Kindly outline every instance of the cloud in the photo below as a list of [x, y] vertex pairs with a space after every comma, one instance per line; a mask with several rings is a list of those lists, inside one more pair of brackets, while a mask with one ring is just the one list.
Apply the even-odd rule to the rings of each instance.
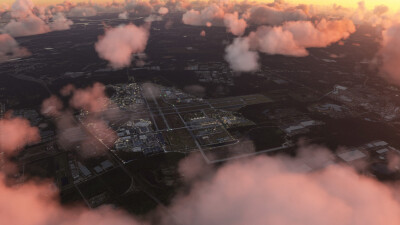
[[228, 31], [237, 36], [242, 36], [244, 33], [247, 26], [247, 24], [245, 20], [241, 18], [240, 20], [237, 12], [233, 12], [235, 13], [228, 13], [224, 15], [224, 23], [227, 28]]
[[110, 100], [106, 96], [104, 90], [105, 92], [105, 86], [99, 83], [95, 83], [93, 86], [85, 88], [86, 89], [75, 89], [69, 103], [71, 107], [75, 108], [76, 109], [80, 109], [91, 112], [99, 112], [104, 110], [109, 106], [110, 102]]
[[182, 18], [183, 23], [189, 25], [199, 26], [203, 26], [211, 22], [216, 19], [220, 19], [222, 20], [224, 16], [224, 12], [222, 8], [220, 8], [217, 4], [213, 3], [215, 4], [211, 4], [202, 10], [201, 11], [197, 11], [193, 9], [190, 10], [185, 13]]
[[64, 107], [62, 101], [57, 97], [53, 95], [52, 96], [46, 99], [42, 102], [41, 109], [41, 114], [45, 116], [52, 117], [58, 117], [62, 115], [62, 111]]
[[34, 7], [34, 3], [30, 0], [17, 0], [12, 4], [11, 9], [11, 13], [12, 17], [17, 18], [24, 18], [30, 16]]
[[34, 3], [30, 0], [16, 0], [11, 7], [11, 15], [13, 19], [4, 27], [4, 31], [14, 37], [25, 36], [40, 34], [49, 32], [50, 30], [49, 26], [45, 22], [45, 21], [38, 17], [33, 13], [34, 7]]
[[302, 21], [294, 22], [289, 22], [284, 25], [284, 29], [291, 32], [297, 44], [303, 47], [326, 47], [333, 43], [337, 42], [341, 40], [346, 39], [353, 33], [357, 30], [352, 22], [352, 21], [346, 19], [340, 20], [329, 20], [323, 19], [316, 24], [312, 24], [311, 22]]
[[[309, 173], [305, 169], [304, 160], [319, 162], [323, 159], [329, 160], [330, 154], [320, 148], [314, 148], [311, 152], [295, 159], [280, 157], [273, 157], [261, 156], [229, 163], [216, 170], [214, 175], [193, 183], [190, 192], [177, 197], [172, 202], [170, 209], [171, 214], [182, 224], [202, 224], [241, 225], [245, 224], [260, 225], [270, 224], [299, 225], [357, 225], [400, 224], [400, 219], [398, 213], [400, 206], [399, 202], [394, 196], [396, 190], [371, 178], [356, 173], [353, 169], [340, 165], [331, 165], [324, 169]], [[195, 165], [182, 167], [183, 173], [191, 178], [204, 172], [196, 161], [192, 159], [192, 163], [187, 161], [184, 165]], [[161, 224], [172, 224], [171, 217], [164, 216]]]
[[17, 20], [11, 20], [4, 28], [4, 30], [12, 36], [14, 37], [27, 36], [41, 34], [45, 33], [50, 32], [50, 28], [43, 20], [36, 16], [32, 14], [25, 18], [24, 18]]
[[250, 50], [250, 46], [249, 39], [247, 38], [236, 38], [232, 44], [230, 45], [225, 49], [226, 53], [225, 57], [226, 61], [230, 64], [231, 69], [235, 71], [242, 72], [250, 72], [255, 71], [259, 69], [259, 56], [257, 52], [253, 51]]
[[164, 15], [168, 14], [169, 10], [168, 8], [164, 7], [160, 7], [158, 11], [158, 12], [160, 15]]
[[15, 58], [29, 56], [30, 54], [26, 48], [20, 47], [16, 40], [8, 34], [0, 34], [0, 62], [6, 61], [10, 59]]
[[363, 11], [367, 9], [366, 8], [365, 1], [363, 0], [361, 1], [360, 1], [357, 3], [358, 7], [358, 9], [363, 10]]
[[57, 31], [64, 30], [69, 30], [71, 25], [73, 24], [73, 22], [65, 17], [65, 15], [61, 13], [57, 13], [56, 15], [52, 17], [52, 21], [53, 20], [49, 25], [50, 25], [50, 29], [54, 31], [59, 30]]
[[[113, 146], [117, 136], [115, 132], [109, 127], [107, 122], [109, 118], [117, 118], [121, 119], [123, 116], [119, 110], [110, 110], [111, 102], [109, 98], [105, 95], [105, 86], [99, 83], [93, 85], [83, 89], [76, 88], [72, 85], [68, 85], [61, 90], [61, 95], [69, 97], [69, 104], [66, 108], [58, 97], [53, 96], [43, 101], [41, 111], [44, 116], [54, 117], [58, 132], [58, 142], [65, 149], [70, 149], [76, 146], [80, 146], [78, 153], [84, 158], [88, 158], [106, 154], [107, 148]], [[73, 115], [73, 110], [80, 110], [84, 114], [80, 114], [79, 121]]]
[[154, 22], [155, 21], [162, 21], [163, 18], [161, 16], [154, 14], [152, 14], [150, 15], [144, 19], [145, 22], [150, 23]]
[[[85, 158], [90, 158], [102, 155], [105, 155], [109, 148], [113, 147], [115, 142], [118, 138], [116, 132], [110, 128], [104, 120], [93, 117], [89, 117], [84, 120], [85, 125], [85, 129], [89, 134], [81, 144], [80, 155]], [[94, 135], [97, 140], [95, 140], [89, 135]], [[97, 141], [100, 140], [101, 144]]]
[[400, 58], [400, 24], [394, 24], [388, 29], [383, 31], [382, 34], [383, 40], [382, 38], [381, 48], [379, 51], [378, 56], [381, 62], [381, 71], [385, 76], [389, 80], [400, 86], [400, 70], [399, 66]]
[[97, 11], [92, 7], [86, 6], [78, 6], [73, 8], [68, 12], [68, 16], [71, 17], [90, 17], [95, 16], [97, 15]]
[[60, 90], [60, 94], [65, 97], [66, 96], [70, 96], [76, 89], [74, 85], [70, 84], [69, 84], [65, 86]]
[[368, 24], [373, 26], [374, 27], [378, 27], [382, 26], [384, 28], [388, 28], [392, 23], [395, 19], [396, 15], [390, 15], [389, 13], [389, 9], [390, 8], [385, 5], [381, 4], [382, 5], [376, 5], [374, 9], [372, 10], [368, 10], [366, 6], [364, 1], [362, 1], [358, 3], [358, 7], [353, 13], [352, 11], [350, 15], [344, 15], [344, 17], [349, 18], [356, 24]]
[[194, 25], [199, 26], [203, 25], [203, 22], [201, 18], [200, 12], [192, 9], [184, 14], [182, 20], [184, 24], [190, 25]]
[[76, 7], [76, 3], [71, 2], [71, 1], [66, 0], [62, 3], [61, 3], [54, 5], [50, 5], [47, 7], [52, 13], [63, 12], [67, 12], [71, 9], [75, 7]]
[[179, 163], [178, 171], [181, 174], [184, 181], [185, 182], [189, 184], [196, 182], [197, 182], [206, 178], [210, 178], [213, 174], [215, 172], [215, 168], [205, 162], [205, 161], [201, 154], [190, 154], [189, 156], [181, 160]]
[[309, 18], [308, 16], [302, 9], [298, 8], [281, 9], [263, 5], [261, 6], [256, 6], [251, 8], [249, 12], [249, 22], [252, 23], [256, 24], [279, 25], [287, 21], [295, 21], [306, 20]]
[[10, 8], [8, 4], [4, 3], [1, 3], [0, 6], [0, 13], [3, 13], [9, 11], [9, 7]]
[[55, 191], [52, 183], [48, 181], [31, 181], [17, 185], [6, 185], [6, 177], [0, 172], [0, 204], [2, 207], [0, 214], [0, 219], [4, 224], [11, 225], [36, 225], [41, 224], [64, 225], [85, 225], [89, 224], [108, 225], [137, 225], [142, 223], [123, 211], [114, 209], [110, 206], [103, 206], [96, 209], [89, 209], [82, 206], [64, 207], [59, 203], [58, 196], [58, 191]]
[[[85, 225], [89, 224], [110, 225], [125, 225], [148, 224], [134, 218], [125, 212], [106, 205], [95, 209], [89, 209], [80, 205], [65, 207], [60, 204], [58, 192], [51, 181], [38, 178], [34, 178], [22, 183], [13, 181], [6, 175], [9, 171], [10, 167], [16, 169], [16, 165], [9, 163], [6, 158], [6, 164], [1, 164], [0, 171], [0, 205], [2, 209], [0, 212], [0, 221], [5, 224], [12, 225], [35, 225], [42, 224], [65, 225]], [[25, 145], [37, 142], [40, 138], [38, 129], [30, 126], [29, 121], [21, 118], [6, 118], [0, 120], [0, 151], [5, 152], [10, 156], [14, 154]]]
[[149, 100], [152, 100], [154, 98], [159, 98], [160, 94], [161, 96], [161, 91], [159, 86], [157, 84], [146, 82], [141, 85], [142, 91], [142, 93], [143, 97]]
[[120, 2], [115, 1], [111, 2], [104, 2], [99, 1], [101, 2], [90, 3], [86, 5], [85, 5], [81, 3], [80, 6], [84, 6], [91, 7], [98, 13], [119, 13], [124, 10], [124, 4], [123, 4]]
[[388, 12], [389, 10], [389, 8], [385, 5], [379, 5], [375, 6], [375, 7], [373, 11], [374, 14], [380, 16]]
[[280, 26], [271, 27], [265, 26], [259, 27], [256, 32], [252, 32], [248, 37], [250, 40], [251, 48], [272, 55], [278, 54], [283, 55], [300, 57], [309, 55], [306, 48], [317, 47], [326, 47], [333, 43], [337, 42], [343, 39], [347, 39], [351, 34], [355, 32], [355, 25], [349, 20], [336, 20], [330, 21], [323, 19], [320, 21], [315, 23], [315, 24], [309, 21], [303, 21], [287, 22]]
[[18, 150], [22, 149], [25, 145], [33, 144], [39, 142], [40, 140], [39, 130], [35, 127], [31, 126], [28, 120], [21, 118], [0, 118], [0, 152], [4, 152], [10, 155], [15, 154]]
[[[201, 154], [193, 154], [181, 161], [179, 165], [179, 171], [186, 186], [185, 190], [174, 197], [166, 209], [158, 209], [149, 216], [156, 216], [159, 225], [180, 224], [204, 225], [202, 224], [241, 225], [250, 224], [255, 225], [276, 224], [293, 225], [374, 225], [381, 224], [396, 225], [400, 223], [400, 204], [396, 185], [384, 184], [371, 177], [359, 174], [353, 168], [340, 164], [331, 164], [333, 157], [329, 150], [316, 146], [303, 146], [298, 151], [297, 157], [261, 155], [244, 159], [231, 161], [217, 167], [205, 164]], [[75, 225], [97, 224], [102, 225], [120, 225], [153, 224], [148, 221], [142, 221], [122, 211], [107, 205], [94, 209], [90, 209], [79, 206], [64, 207], [59, 203], [58, 194], [50, 181], [36, 179], [16, 185], [6, 185], [7, 177], [1, 171], [0, 176], [0, 205], [4, 206], [0, 214], [0, 220], [4, 223], [12, 225], [34, 225], [38, 224]]]
[[132, 54], [139, 53], [143, 52], [146, 47], [149, 35], [148, 30], [143, 27], [138, 27], [132, 24], [129, 24], [106, 30], [105, 35], [100, 37], [99, 36], [99, 41], [95, 44], [95, 48], [98, 53], [100, 58], [108, 60], [113, 68], [121, 68], [126, 67], [130, 65], [132, 60]]
[[126, 4], [125, 9], [128, 11], [133, 13], [138, 16], [146, 16], [150, 15], [153, 11], [153, 7], [150, 3], [145, 1], [141, 1], [129, 0], [130, 1], [126, 1]]
[[72, 21], [67, 19], [63, 14], [58, 12], [53, 17], [51, 7], [35, 7], [31, 0], [16, 0], [11, 8], [11, 15], [12, 19], [4, 26], [3, 30], [7, 33], [14, 37], [27, 36], [41, 34], [46, 33], [51, 31], [62, 30], [68, 30], [73, 23]]
[[295, 40], [293, 35], [290, 31], [286, 30], [282, 27], [271, 27], [263, 26], [258, 28], [256, 32], [252, 32], [249, 36], [249, 38], [253, 44], [253, 48], [261, 52], [273, 55], [277, 54], [293, 56], [301, 57], [302, 56], [307, 56], [308, 54], [307, 50], [303, 47], [298, 45]]
[[123, 12], [118, 15], [119, 20], [120, 19], [122, 19], [127, 20], [129, 17], [129, 13], [126, 11]]
[[299, 57], [303, 57], [309, 54], [306, 48], [317, 47], [326, 47], [331, 44], [347, 38], [355, 31], [355, 26], [351, 21], [346, 19], [342, 20], [336, 20], [330, 21], [323, 19], [318, 22], [314, 23], [310, 21], [297, 21], [287, 22], [280, 26], [259, 26], [256, 31], [252, 32], [246, 37], [240, 38], [236, 38], [232, 44], [226, 47], [226, 53], [225, 58], [228, 62], [234, 71], [245, 72], [255, 71], [259, 68], [257, 51], [272, 55], [282, 55]]

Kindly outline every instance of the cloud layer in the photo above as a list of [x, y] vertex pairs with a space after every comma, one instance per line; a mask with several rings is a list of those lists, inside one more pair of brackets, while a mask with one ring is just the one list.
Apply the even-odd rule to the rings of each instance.
[[20, 47], [16, 40], [8, 34], [0, 34], [0, 63], [8, 60], [14, 58], [29, 56], [30, 54], [28, 50], [22, 47]]
[[[372, 225], [381, 224], [396, 225], [400, 223], [400, 204], [397, 186], [382, 183], [372, 178], [359, 174], [350, 167], [340, 164], [325, 164], [332, 159], [332, 154], [326, 149], [315, 146], [299, 148], [296, 159], [285, 156], [260, 156], [229, 162], [216, 168], [204, 163], [200, 154], [188, 157], [181, 162], [179, 170], [189, 188], [174, 197], [167, 209], [158, 210], [151, 216], [156, 216], [161, 225], [178, 224], [198, 224], [243, 225], [247, 224], [262, 225], [266, 224], [283, 225]], [[12, 225], [33, 225], [40, 224], [71, 225], [98, 224], [102, 225], [151, 224], [147, 221], [141, 221], [121, 211], [106, 205], [92, 210], [77, 206], [67, 208], [60, 205], [57, 194], [51, 186], [51, 182], [39, 180], [28, 182], [14, 186], [6, 185], [4, 175], [0, 171], [0, 206], [5, 206], [0, 212], [0, 221]], [[0, 150], [12, 153], [26, 145], [37, 141], [37, 129], [30, 126], [27, 120], [16, 118], [0, 120]], [[83, 100], [74, 106], [80, 109], [98, 109], [97, 103], [91, 106], [104, 89], [102, 85], [97, 84], [85, 89], [79, 89], [69, 86], [63, 94], [70, 94], [73, 101], [75, 95]], [[52, 110], [43, 110], [54, 115], [60, 115], [57, 111], [63, 110], [59, 102], [53, 98], [44, 105], [45, 109], [54, 104]], [[247, 144], [241, 148], [251, 148]], [[10, 138], [10, 133], [15, 135]]]
[[[53, 117], [57, 126], [58, 141], [65, 149], [69, 149], [75, 146], [80, 146], [78, 153], [83, 157], [88, 158], [106, 154], [107, 148], [112, 146], [117, 138], [116, 134], [107, 124], [106, 119], [108, 115], [114, 116], [120, 113], [118, 110], [110, 110], [105, 113], [103, 111], [107, 110], [111, 103], [105, 93], [105, 86], [97, 82], [92, 86], [82, 89], [69, 85], [62, 89], [61, 94], [66, 97], [69, 97], [69, 102], [66, 108], [58, 97], [53, 96], [43, 101], [41, 113], [46, 116]], [[79, 119], [73, 116], [73, 110], [80, 110], [82, 115]]]
[[284, 9], [277, 7], [273, 7], [261, 5], [262, 6], [256, 6], [250, 9], [249, 14], [250, 14], [249, 19], [250, 22], [255, 24], [262, 25], [262, 24], [269, 25], [280, 25], [287, 21], [295, 21], [306, 20], [310, 18], [305, 12], [305, 11], [299, 8], [294, 8]]
[[21, 118], [0, 118], [0, 152], [5, 152], [10, 155], [15, 154], [17, 150], [21, 150], [25, 145], [33, 144], [39, 142], [40, 140], [39, 130], [35, 127], [31, 126], [28, 120]]
[[132, 54], [139, 53], [143, 52], [146, 47], [149, 35], [147, 28], [142, 27], [138, 27], [132, 24], [129, 24], [106, 30], [105, 35], [100, 37], [98, 42], [96, 43], [95, 48], [99, 55], [99, 57], [104, 59], [110, 62], [110, 65], [114, 68], [122, 68], [130, 65], [132, 60]]
[[251, 72], [256, 70], [259, 69], [259, 62], [258, 64], [259, 57], [258, 53], [254, 51], [250, 51], [250, 40], [247, 38], [236, 38], [231, 45], [227, 46], [226, 50], [225, 60], [229, 63], [232, 70], [242, 72]]
[[28, 0], [16, 0], [12, 6], [10, 10], [12, 19], [3, 27], [3, 31], [14, 37], [27, 36], [41, 34], [59, 30], [68, 30], [73, 23], [72, 21], [66, 18], [63, 14], [59, 12], [53, 16], [51, 12], [45, 8], [36, 8], [32, 1]]
[[400, 58], [400, 24], [395, 24], [382, 32], [383, 40], [382, 38], [381, 48], [378, 54], [381, 62], [381, 70], [388, 79], [400, 86], [400, 70], [399, 66]]
[[236, 71], [247, 72], [257, 69], [258, 59], [253, 51], [257, 51], [272, 55], [282, 55], [298, 57], [303, 57], [309, 54], [306, 48], [319, 47], [326, 47], [334, 43], [349, 37], [356, 29], [353, 23], [349, 20], [336, 20], [330, 21], [323, 19], [318, 22], [314, 23], [310, 21], [303, 21], [287, 22], [280, 26], [259, 26], [256, 31], [252, 32], [246, 37], [237, 39], [230, 45], [226, 49], [226, 58], [232, 69]]
[[[303, 172], [304, 160], [319, 162], [324, 158], [329, 158], [329, 154], [320, 148], [315, 148], [304, 158], [291, 159], [282, 157], [272, 157], [260, 156], [247, 160], [234, 162], [223, 166], [209, 179], [201, 180], [194, 185], [189, 194], [181, 196], [174, 200], [170, 212], [183, 224], [203, 224], [240, 225], [247, 224], [262, 225], [266, 224], [283, 225], [357, 225], [398, 224], [400, 220], [400, 203], [395, 197], [396, 190], [373, 179], [358, 174], [352, 169], [345, 166], [337, 165], [329, 166], [325, 169], [310, 173]], [[198, 169], [193, 171], [192, 167], [185, 167], [189, 169], [188, 173], [192, 178]], [[163, 224], [171, 223], [167, 216]], [[185, 165], [199, 165], [192, 162]]]
[[92, 210], [82, 207], [74, 207], [66, 208], [60, 205], [57, 196], [57, 192], [52, 187], [50, 182], [29, 182], [16, 186], [7, 186], [5, 183], [5, 177], [0, 172], [0, 206], [2, 206], [0, 213], [0, 219], [4, 224], [13, 225], [35, 225], [42, 224], [65, 225], [85, 225], [89, 224], [108, 225], [131, 225], [142, 224], [124, 212], [113, 209], [109, 206], [105, 206]]

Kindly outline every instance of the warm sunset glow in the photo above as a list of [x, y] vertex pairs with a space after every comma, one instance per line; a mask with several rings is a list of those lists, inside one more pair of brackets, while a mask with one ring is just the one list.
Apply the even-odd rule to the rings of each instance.
[[[310, 4], [317, 5], [326, 6], [334, 4], [340, 5], [346, 7], [353, 8], [357, 7], [358, 0], [322, 0], [324, 1], [318, 0], [286, 0], [286, 2], [297, 4]], [[377, 5], [381, 5], [383, 4], [389, 6], [391, 11], [395, 11], [400, 10], [400, 1], [396, 0], [364, 0], [367, 8], [370, 9], [374, 8]], [[35, 4], [40, 5], [56, 4], [64, 2], [64, 0], [32, 0]], [[93, 3], [103, 3], [112, 2], [111, 0], [92, 0]], [[254, 0], [257, 2], [262, 2], [266, 3], [273, 2], [273, 0]], [[89, 2], [84, 0], [70, 0], [70, 2], [76, 2], [74, 3], [83, 2]], [[12, 4], [15, 0], [2, 0], [8, 4]], [[114, 0], [114, 2], [126, 2], [123, 0]]]
[[[324, 5], [330, 5], [335, 4], [340, 5], [346, 7], [353, 8], [357, 7], [357, 5], [360, 0], [322, 0], [324, 1], [318, 0], [289, 0], [286, 2], [292, 2], [298, 4], [303, 4]], [[400, 1], [396, 0], [364, 0], [365, 4], [368, 9], [371, 9], [378, 5], [382, 5], [383, 4], [389, 6], [390, 10], [395, 11], [399, 10], [400, 8]]]

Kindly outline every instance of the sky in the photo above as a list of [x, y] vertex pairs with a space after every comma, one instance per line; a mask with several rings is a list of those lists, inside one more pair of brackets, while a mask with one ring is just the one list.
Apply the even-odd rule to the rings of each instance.
[[[291, 2], [299, 4], [305, 4], [326, 5], [330, 5], [334, 4], [341, 5], [347, 7], [353, 7], [353, 8], [357, 7], [357, 3], [361, 0], [290, 0], [286, 2]], [[400, 8], [400, 1], [398, 0], [366, 0], [364, 1], [365, 3], [367, 8], [373, 8], [377, 5], [379, 5], [383, 4], [387, 6], [392, 10], [399, 10]]]
[[[336, 4], [341, 5], [347, 7], [357, 7], [357, 3], [361, 0], [286, 0], [286, 2], [292, 2], [298, 4], [304, 4], [325, 5], [329, 5]], [[400, 1], [398, 0], [365, 0], [365, 1], [367, 8], [373, 8], [377, 5], [383, 4], [389, 6], [390, 10], [392, 11], [396, 11], [400, 10]], [[50, 4], [48, 3], [54, 4], [63, 2], [65, 0], [33, 0], [34, 3], [39, 5], [44, 4]], [[7, 4], [11, 4], [15, 1], [13, 0], [1, 0], [1, 2], [6, 2]], [[109, 2], [112, 0], [92, 0], [92, 2]], [[73, 2], [82, 2], [86, 0], [84, 0], [70, 0]], [[257, 0], [260, 1], [271, 2], [274, 0]], [[117, 0], [115, 1], [120, 2], [125, 1], [123, 0]]]

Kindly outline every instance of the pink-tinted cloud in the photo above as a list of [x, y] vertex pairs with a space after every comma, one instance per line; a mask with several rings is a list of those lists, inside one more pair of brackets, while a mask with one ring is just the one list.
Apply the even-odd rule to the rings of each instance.
[[[180, 196], [174, 200], [170, 208], [170, 212], [182, 224], [200, 225], [204, 224], [239, 225], [247, 224], [258, 225], [272, 224], [277, 225], [357, 225], [396, 224], [400, 223], [400, 203], [394, 196], [396, 190], [371, 178], [357, 174], [353, 169], [339, 165], [331, 165], [324, 169], [310, 173], [306, 168], [303, 159], [319, 162], [325, 158], [329, 161], [329, 154], [324, 152], [318, 153], [318, 157], [313, 157], [316, 152], [325, 150], [315, 148], [307, 156], [296, 159], [260, 156], [251, 159], [233, 162], [223, 166], [217, 170], [212, 178], [203, 179], [194, 184], [189, 194]], [[198, 167], [202, 164], [193, 161], [194, 167], [187, 166], [182, 168], [184, 174], [191, 178], [205, 171]], [[163, 217], [163, 225], [172, 223], [169, 217]], [[192, 165], [189, 161], [184, 165]]]
[[249, 36], [249, 38], [252, 44], [252, 48], [261, 52], [273, 55], [278, 54], [284, 55], [295, 56], [299, 57], [308, 55], [307, 50], [303, 47], [298, 45], [295, 40], [293, 34], [289, 31], [282, 28], [284, 27], [271, 27], [263, 26], [258, 28], [256, 32], [252, 32]]
[[159, 85], [153, 83], [147, 82], [141, 85], [142, 90], [142, 94], [146, 99], [151, 100], [154, 98], [159, 98], [161, 95], [161, 90]]
[[[155, 214], [160, 225], [179, 224], [188, 224], [199, 225], [208, 224], [231, 225], [263, 225], [267, 224], [282, 225], [372, 225], [382, 224], [395, 225], [400, 224], [400, 203], [398, 197], [398, 190], [393, 186], [382, 183], [373, 178], [358, 174], [351, 168], [338, 164], [326, 164], [332, 160], [332, 154], [325, 149], [313, 146], [300, 148], [298, 158], [290, 158], [282, 156], [269, 157], [265, 155], [229, 162], [216, 168], [204, 163], [200, 154], [194, 154], [186, 158], [180, 163], [179, 171], [187, 185], [187, 189], [172, 199], [171, 203], [166, 210], [157, 210]], [[103, 206], [96, 209], [89, 209], [77, 206], [67, 208], [60, 205], [57, 194], [49, 181], [26, 182], [17, 186], [5, 185], [5, 177], [1, 172], [0, 177], [0, 205], [5, 207], [0, 212], [0, 218], [2, 222], [12, 225], [34, 225], [38, 224], [75, 225], [97, 224], [102, 225], [133, 225], [140, 224], [145, 225], [153, 223], [146, 221], [141, 221], [121, 211], [108, 206]]]
[[317, 47], [326, 47], [343, 39], [347, 39], [351, 34], [355, 32], [355, 25], [349, 20], [336, 20], [330, 21], [323, 19], [315, 24], [309, 21], [303, 21], [289, 22], [285, 23], [281, 26], [272, 27], [262, 26], [258, 28], [256, 32], [252, 32], [248, 37], [250, 40], [252, 49], [258, 50], [264, 53], [271, 54], [277, 54], [300, 57], [309, 55], [306, 48]]
[[143, 20], [147, 23], [151, 23], [157, 21], [161, 21], [163, 20], [162, 16], [156, 14], [152, 14], [150, 15]]
[[153, 7], [151, 3], [150, 5], [150, 2], [146, 1], [126, 0], [126, 4], [125, 9], [128, 11], [133, 13], [138, 16], [146, 16], [150, 15], [153, 11]]
[[68, 12], [68, 16], [71, 17], [88, 17], [95, 16], [97, 15], [97, 11], [92, 7], [88, 6], [78, 6], [73, 8]]
[[258, 69], [258, 55], [253, 51], [257, 51], [272, 55], [282, 55], [299, 57], [303, 57], [309, 54], [306, 48], [319, 47], [326, 47], [332, 44], [348, 38], [356, 29], [352, 21], [347, 19], [339, 20], [330, 20], [322, 19], [318, 22], [304, 21], [298, 21], [286, 22], [281, 26], [259, 26], [256, 31], [252, 32], [247, 36], [236, 40], [226, 48], [226, 59], [233, 70], [241, 72], [247, 71], [253, 71]]
[[341, 40], [346, 39], [353, 33], [357, 30], [356, 29], [352, 21], [346, 19], [340, 20], [329, 20], [323, 19], [316, 24], [312, 24], [311, 22], [300, 21], [296, 22], [288, 22], [282, 27], [286, 30], [290, 31], [293, 35], [294, 39], [299, 46], [306, 47], [326, 47]]
[[164, 7], [160, 7], [158, 11], [158, 12], [160, 15], [164, 15], [168, 14], [169, 10], [168, 8]]
[[16, 0], [11, 8], [11, 15], [12, 19], [4, 26], [3, 30], [7, 33], [14, 37], [27, 36], [41, 34], [53, 31], [60, 30], [65, 30], [69, 29], [73, 22], [65, 17], [64, 14], [57, 12], [53, 17], [52, 10], [54, 8], [46, 7], [35, 7], [32, 1], [28, 0]]
[[239, 16], [237, 12], [233, 12], [235, 13], [228, 13], [224, 15], [224, 23], [227, 28], [228, 32], [230, 32], [235, 35], [240, 36], [242, 36], [244, 33], [247, 26], [247, 25], [246, 21], [242, 18], [239, 19]]
[[73, 22], [65, 17], [65, 15], [61, 13], [58, 13], [52, 17], [52, 21], [49, 25], [51, 30], [55, 31], [64, 30], [69, 30]]
[[99, 36], [99, 41], [95, 44], [95, 48], [98, 53], [100, 57], [110, 62], [111, 66], [115, 68], [122, 68], [130, 65], [132, 60], [132, 54], [139, 53], [143, 52], [146, 47], [149, 35], [148, 30], [143, 27], [138, 27], [132, 24], [130, 24], [106, 30], [105, 35], [100, 37]]
[[63, 96], [68, 96], [72, 94], [75, 90], [76, 89], [74, 85], [70, 84], [69, 84], [65, 86], [60, 90], [60, 94]]
[[201, 154], [192, 154], [185, 158], [179, 162], [178, 172], [179, 170], [179, 172], [182, 176], [185, 182], [191, 184], [189, 183], [197, 182], [202, 179], [206, 178], [211, 175], [215, 172], [214, 170], [215, 168], [211, 165], [207, 164]]
[[[81, 144], [81, 148], [80, 155], [83, 157], [88, 158], [95, 157], [101, 155], [105, 155], [109, 148], [113, 147], [114, 143], [118, 138], [116, 132], [109, 127], [104, 120], [93, 117], [89, 117], [84, 121], [86, 130], [89, 134], [91, 134], [84, 139]], [[89, 136], [94, 135], [98, 140], [93, 140], [93, 138]], [[101, 144], [97, 141], [100, 140]]]
[[8, 34], [0, 34], [0, 62], [2, 62], [12, 58], [15, 58], [29, 56], [30, 54], [28, 50], [22, 47], [20, 47], [16, 40]]
[[[105, 86], [99, 83], [95, 83], [94, 85], [83, 89], [76, 88], [72, 85], [67, 85], [60, 91], [63, 96], [70, 97], [69, 106], [64, 107], [60, 99], [55, 96], [52, 96], [42, 102], [42, 114], [48, 116], [53, 117], [56, 123], [58, 131], [58, 141], [65, 149], [69, 149], [75, 146], [80, 146], [78, 153], [83, 157], [88, 158], [106, 154], [107, 148], [112, 147], [117, 137], [116, 133], [107, 124], [106, 119], [110, 117], [115, 118], [123, 116], [118, 109], [112, 110], [108, 110], [111, 103], [110, 99], [105, 94]], [[73, 117], [72, 110], [83, 110], [86, 115], [78, 119]]]
[[144, 224], [130, 216], [126, 213], [119, 210], [112, 209], [112, 206], [103, 206], [93, 210], [87, 209], [82, 206], [68, 207], [62, 207], [58, 200], [57, 193], [50, 182], [46, 181], [36, 182], [29, 182], [15, 186], [10, 186], [5, 184], [5, 176], [0, 173], [0, 205], [2, 209], [0, 212], [0, 219], [3, 224], [12, 225], [37, 225], [41, 224], [64, 225], [86, 225], [90, 224], [107, 225], [133, 225]]
[[50, 32], [50, 28], [43, 20], [33, 14], [21, 19], [15, 20], [11, 20], [4, 28], [4, 30], [12, 36], [14, 37], [27, 36], [41, 34], [45, 33]]
[[70, 103], [70, 106], [76, 109], [80, 109], [91, 112], [98, 112], [103, 110], [107, 108], [110, 102], [109, 101], [108, 97], [106, 97], [104, 92], [105, 90], [105, 86], [99, 83], [95, 83], [94, 85], [85, 89], [75, 89], [69, 103]]
[[[36, 9], [34, 3], [30, 0], [16, 0], [11, 7], [10, 11], [12, 19], [4, 28], [5, 31], [15, 37], [32, 35], [45, 33], [50, 31], [50, 29], [47, 25], [44, 20], [37, 16], [33, 11]], [[36, 10], [39, 11], [41, 10]]]
[[0, 3], [0, 13], [3, 13], [9, 11], [9, 7], [10, 8], [8, 4], [4, 3]]
[[31, 0], [17, 0], [12, 4], [11, 9], [11, 13], [12, 17], [17, 18], [23, 18], [27, 17], [31, 15], [35, 5], [34, 4]]
[[399, 66], [400, 58], [400, 24], [396, 24], [385, 30], [382, 32], [383, 40], [382, 38], [381, 48], [378, 54], [381, 61], [381, 70], [384, 75], [391, 81], [400, 86], [400, 70]]
[[200, 26], [203, 25], [203, 22], [201, 18], [200, 12], [192, 9], [184, 14], [182, 20], [184, 24]]
[[259, 57], [258, 53], [250, 50], [250, 46], [249, 39], [247, 38], [236, 38], [232, 44], [228, 46], [225, 50], [226, 52], [225, 57], [226, 61], [230, 64], [231, 69], [235, 71], [242, 72], [251, 72], [259, 69], [259, 62], [258, 64]]
[[249, 21], [252, 23], [262, 25], [260, 24], [273, 25], [280, 25], [287, 21], [295, 21], [306, 20], [310, 17], [300, 8], [296, 8], [282, 9], [274, 7], [267, 6], [261, 5], [263, 6], [256, 6], [250, 9], [249, 14]]
[[129, 17], [129, 13], [126, 11], [123, 12], [118, 15], [119, 20], [120, 19], [122, 19], [127, 20]]
[[22, 149], [26, 145], [33, 144], [39, 142], [40, 140], [39, 130], [35, 127], [31, 126], [28, 120], [21, 118], [4, 118], [0, 120], [0, 152], [5, 152], [10, 155], [15, 154], [17, 151]]
[[53, 117], [57, 117], [61, 115], [64, 107], [63, 104], [59, 98], [53, 95], [53, 96], [50, 97], [44, 100], [41, 107], [41, 114], [46, 116]]
[[200, 11], [197, 11], [193, 9], [186, 12], [183, 16], [182, 20], [184, 24], [198, 26], [203, 26], [211, 22], [216, 19], [220, 19], [222, 20], [224, 16], [224, 11], [221, 7], [216, 4], [210, 4], [210, 5]]
[[388, 6], [384, 5], [378, 5], [374, 8], [373, 13], [376, 15], [380, 16], [388, 12], [389, 10]]
[[385, 5], [381, 4], [382, 5], [376, 5], [374, 9], [372, 10], [368, 10], [364, 1], [360, 1], [358, 7], [351, 15], [345, 15], [344, 17], [350, 18], [355, 24], [369, 24], [375, 27], [379, 27], [388, 28], [393, 22], [396, 18], [398, 16], [391, 14], [389, 14], [389, 7]]

